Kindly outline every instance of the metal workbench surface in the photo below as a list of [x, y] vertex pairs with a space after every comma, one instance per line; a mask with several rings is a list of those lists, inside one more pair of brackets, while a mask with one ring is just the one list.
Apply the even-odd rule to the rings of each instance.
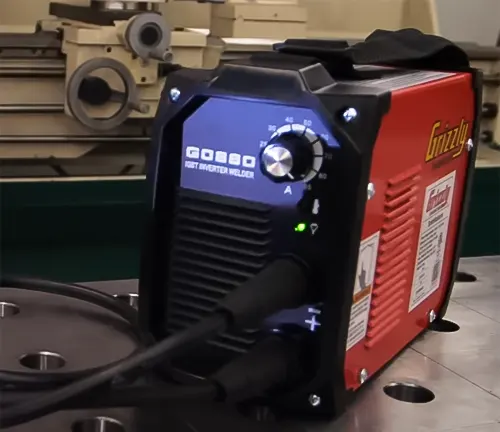
[[[201, 404], [194, 401], [179, 405], [169, 405], [161, 409], [72, 411], [57, 413], [36, 421], [10, 429], [14, 432], [247, 432], [255, 431], [326, 432], [500, 432], [500, 257], [463, 259], [459, 269], [477, 277], [477, 281], [457, 283], [446, 318], [460, 324], [460, 330], [452, 333], [428, 332], [418, 340], [360, 394], [358, 400], [342, 418], [332, 423], [285, 424], [259, 423], [244, 418], [222, 406]], [[25, 354], [40, 351], [49, 351], [61, 354], [67, 362], [62, 370], [73, 370], [101, 365], [125, 356], [134, 349], [134, 343], [120, 322], [102, 310], [79, 302], [50, 295], [8, 290], [2, 290], [0, 301], [16, 303], [21, 313], [0, 320], [1, 344], [0, 369], [23, 370], [18, 360]], [[384, 387], [392, 382], [404, 382], [422, 385], [434, 392], [435, 398], [431, 402], [415, 404], [395, 400], [384, 394]], [[132, 292], [136, 286], [135, 281], [92, 283], [90, 284], [109, 293], [118, 294]], [[108, 417], [118, 422], [107, 422], [107, 427], [95, 428], [90, 420], [96, 417]]]

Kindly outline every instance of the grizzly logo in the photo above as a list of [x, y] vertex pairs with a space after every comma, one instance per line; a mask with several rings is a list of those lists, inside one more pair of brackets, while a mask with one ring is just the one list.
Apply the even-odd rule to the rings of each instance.
[[469, 137], [469, 127], [470, 123], [463, 118], [458, 126], [451, 127], [447, 124], [442, 128], [442, 121], [436, 121], [432, 127], [431, 135], [429, 141], [425, 161], [428, 162], [435, 160], [449, 154], [451, 160], [452, 159], [458, 157], [462, 154]]

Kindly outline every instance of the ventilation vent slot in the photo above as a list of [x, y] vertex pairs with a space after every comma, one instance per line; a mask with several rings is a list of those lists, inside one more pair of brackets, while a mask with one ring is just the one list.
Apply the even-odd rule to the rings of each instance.
[[381, 232], [376, 272], [372, 297], [371, 309], [365, 346], [371, 349], [400, 324], [401, 316], [405, 313], [404, 299], [411, 282], [413, 268], [411, 258], [415, 227], [417, 223], [416, 201], [419, 188], [421, 167], [418, 166], [399, 175], [389, 180], [387, 186], [384, 209], [384, 221]]
[[[168, 314], [168, 332], [173, 333], [188, 327], [210, 313], [221, 299], [238, 286], [259, 272], [264, 266], [269, 255], [271, 240], [270, 210], [266, 207], [256, 208], [245, 208], [187, 196], [181, 192], [177, 209], [175, 225], [176, 233], [171, 255], [171, 274], [169, 283]], [[246, 331], [236, 334], [226, 334], [214, 339], [211, 343], [233, 351], [245, 352], [255, 341], [251, 331]]]

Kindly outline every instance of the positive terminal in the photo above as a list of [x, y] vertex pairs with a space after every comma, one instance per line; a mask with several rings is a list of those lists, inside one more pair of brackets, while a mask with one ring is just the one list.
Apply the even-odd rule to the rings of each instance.
[[315, 394], [313, 394], [309, 396], [309, 402], [312, 407], [318, 407], [321, 403], [321, 397]]
[[177, 102], [179, 99], [181, 95], [181, 93], [179, 89], [175, 87], [169, 90], [169, 97], [172, 102]]
[[356, 109], [351, 107], [345, 110], [342, 115], [343, 118], [346, 123], [349, 123], [356, 119], [358, 115], [358, 113]]
[[359, 376], [359, 380], [360, 384], [364, 384], [367, 380], [369, 375], [367, 369], [364, 369], [364, 368], [360, 371]]

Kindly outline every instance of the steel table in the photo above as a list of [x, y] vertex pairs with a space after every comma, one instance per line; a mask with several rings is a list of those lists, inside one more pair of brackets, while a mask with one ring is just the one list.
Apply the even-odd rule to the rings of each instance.
[[[36, 421], [9, 429], [13, 432], [231, 432], [280, 432], [500, 432], [500, 257], [462, 259], [460, 270], [476, 277], [477, 281], [457, 283], [447, 317], [460, 325], [460, 330], [452, 333], [427, 332], [408, 349], [360, 394], [358, 400], [345, 415], [335, 422], [325, 423], [288, 423], [258, 422], [245, 418], [223, 406], [197, 403], [171, 404], [162, 408], [73, 411], [57, 413]], [[6, 289], [2, 291], [0, 301], [19, 305], [19, 314], [0, 319], [0, 369], [24, 370], [19, 360], [23, 355], [43, 351], [59, 353], [65, 360], [64, 370], [75, 370], [104, 364], [125, 356], [133, 350], [135, 345], [125, 324], [99, 308], [55, 296]], [[418, 404], [398, 401], [385, 394], [384, 387], [393, 382], [401, 382], [420, 385], [432, 391], [436, 397], [431, 402]], [[113, 294], [126, 294], [136, 292], [136, 281], [114, 281], [88, 284]], [[96, 417], [112, 418], [96, 428]]]

